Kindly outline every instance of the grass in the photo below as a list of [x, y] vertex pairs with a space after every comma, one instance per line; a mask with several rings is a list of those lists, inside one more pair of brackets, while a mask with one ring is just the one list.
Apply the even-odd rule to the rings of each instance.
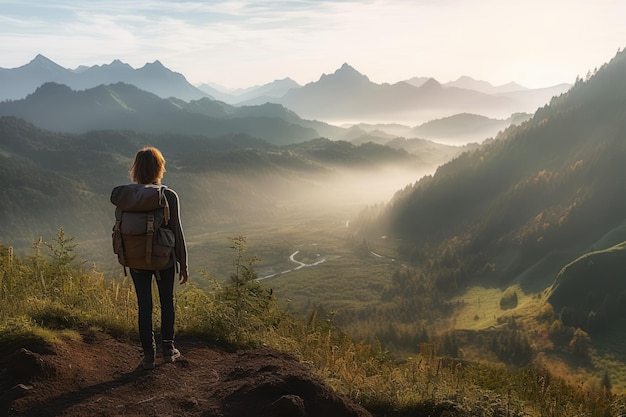
[[[609, 388], [613, 395], [626, 395], [626, 356], [622, 349], [626, 340], [620, 331], [607, 332], [593, 337], [588, 360], [580, 360], [556, 348], [548, 340], [546, 324], [542, 323], [541, 312], [552, 310], [545, 297], [540, 293], [525, 294], [522, 288], [518, 283], [504, 289], [472, 286], [456, 299], [462, 302], [463, 307], [458, 310], [453, 321], [457, 329], [477, 332], [506, 327], [510, 322], [506, 319], [513, 317], [517, 326], [527, 334], [533, 335], [532, 341], [536, 351], [539, 352], [536, 363], [547, 370], [553, 375], [570, 384], [594, 392], [601, 392], [606, 384], [608, 377]], [[501, 299], [514, 292], [518, 295], [518, 305], [511, 309], [503, 309], [500, 304]], [[476, 359], [485, 354], [465, 348], [464, 352], [470, 358]], [[623, 328], [625, 323], [614, 323], [615, 328]], [[610, 334], [615, 336], [605, 336]], [[554, 316], [553, 312], [549, 315]]]
[[[359, 252], [360, 241], [351, 239], [353, 231], [346, 226], [346, 220], [354, 214], [347, 210], [339, 214], [314, 212], [303, 222], [301, 213], [294, 217], [285, 216], [275, 223], [259, 222], [246, 223], [245, 228], [248, 250], [262, 260], [254, 268], [260, 278], [271, 276], [262, 283], [272, 289], [282, 307], [304, 319], [316, 306], [328, 311], [361, 309], [380, 301], [381, 290], [388, 283], [397, 264], [387, 256], [379, 257], [367, 252]], [[208, 232], [200, 230], [189, 232], [188, 246], [194, 269], [202, 269], [222, 283], [232, 269], [232, 255], [225, 243], [229, 236], [236, 235], [242, 225], [225, 225], [221, 229]], [[393, 253], [393, 243], [382, 239], [374, 245], [374, 251], [383, 255]], [[324, 258], [323, 264], [296, 269], [299, 265], [290, 260], [290, 256], [297, 251], [296, 260], [310, 265]], [[197, 273], [191, 278], [203, 288], [208, 288], [212, 285]], [[350, 332], [351, 322], [343, 321], [345, 331]]]
[[622, 330], [626, 324], [623, 320], [612, 323], [615, 331], [609, 332], [614, 337], [601, 336], [603, 335], [594, 336], [594, 347], [591, 351], [590, 356], [590, 361], [596, 371], [595, 374], [586, 376], [590, 379], [594, 378], [601, 381], [606, 373], [609, 379], [611, 390], [615, 393], [626, 394], [626, 354], [623, 350], [623, 347], [626, 343], [626, 337]]
[[[459, 407], [479, 417], [507, 412], [511, 415], [520, 415], [522, 411], [535, 416], [574, 416], [574, 410], [582, 410], [593, 416], [605, 416], [610, 403], [601, 391], [570, 386], [544, 369], [527, 368], [512, 370], [500, 365], [449, 359], [441, 355], [438, 343], [423, 343], [418, 352], [401, 360], [393, 359], [379, 343], [367, 343], [353, 339], [334, 325], [335, 317], [332, 311], [323, 312], [313, 308], [307, 320], [298, 319], [287, 312], [265, 284], [254, 280], [255, 258], [247, 255], [246, 239], [237, 238], [229, 244], [232, 272], [228, 276], [217, 279], [210, 273], [203, 273], [204, 289], [191, 282], [175, 295], [180, 336], [192, 335], [241, 347], [265, 345], [294, 354], [302, 361], [311, 364], [313, 371], [337, 391], [370, 409], [386, 415], [416, 414], [430, 404], [451, 400]], [[136, 338], [136, 304], [131, 282], [110, 278], [74, 260], [72, 240], [61, 234], [50, 245], [35, 246], [35, 255], [19, 258], [4, 248], [0, 253], [0, 342], [4, 354], [20, 345], [54, 343], [57, 339], [78, 338], [81, 330], [98, 328], [120, 338]], [[356, 304], [369, 302], [386, 278], [385, 270], [394, 262], [389, 258], [369, 257], [361, 264], [350, 245], [332, 247], [335, 237], [331, 236], [317, 240], [315, 250], [307, 250], [308, 241], [289, 243], [302, 246], [303, 259], [316, 259], [318, 250], [331, 248], [339, 257], [336, 266], [330, 262], [290, 273], [279, 279], [308, 280], [316, 284], [309, 291], [318, 291], [322, 294], [336, 293], [331, 301], [339, 304], [351, 292]], [[474, 288], [465, 295], [466, 302], [482, 298], [480, 309], [485, 315], [498, 312], [502, 291]], [[519, 295], [519, 308], [529, 308], [538, 301], [516, 290]], [[348, 283], [347, 272], [350, 267], [355, 274], [348, 289], [340, 287]], [[377, 253], [386, 253], [383, 246]], [[360, 298], [353, 295], [361, 290]]]
[[[545, 299], [539, 295], [534, 293], [526, 294], [517, 283], [505, 289], [495, 287], [471, 286], [460, 295], [452, 300], [460, 301], [463, 307], [457, 311], [454, 319], [456, 329], [471, 330], [477, 331], [501, 326], [507, 317], [516, 317], [517, 320], [534, 319], [537, 313], [546, 303]], [[517, 299], [516, 307], [509, 309], [503, 309], [500, 302], [515, 292]]]

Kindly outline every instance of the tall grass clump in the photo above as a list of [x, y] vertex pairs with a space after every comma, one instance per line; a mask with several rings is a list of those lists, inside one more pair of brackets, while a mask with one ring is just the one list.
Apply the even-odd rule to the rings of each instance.
[[103, 329], [113, 334], [126, 335], [134, 330], [136, 321], [136, 301], [131, 283], [127, 280], [107, 279], [94, 268], [88, 268], [84, 262], [77, 262], [74, 250], [76, 245], [61, 227], [55, 237], [49, 242], [40, 239], [34, 243], [32, 255], [22, 258], [15, 256], [11, 247], [0, 246], [0, 316], [1, 338], [15, 337], [16, 334], [34, 332], [37, 328], [62, 329], [75, 329], [94, 327]]
[[233, 271], [228, 280], [219, 280], [202, 271], [206, 281], [210, 283], [210, 289], [201, 289], [194, 285], [189, 285], [178, 293], [176, 301], [178, 329], [179, 334], [187, 334], [207, 338], [241, 347], [262, 344], [263, 335], [279, 321], [282, 314], [271, 291], [259, 283], [253, 266], [261, 260], [255, 256], [248, 256], [245, 236], [238, 236], [230, 239], [231, 247], [234, 251]]

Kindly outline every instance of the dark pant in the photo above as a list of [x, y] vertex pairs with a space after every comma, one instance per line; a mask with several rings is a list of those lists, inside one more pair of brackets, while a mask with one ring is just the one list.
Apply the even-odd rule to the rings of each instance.
[[[153, 303], [152, 298], [152, 278], [155, 274], [155, 271], [130, 269], [136, 292], [138, 303], [138, 321], [141, 344], [145, 355], [152, 355], [156, 347], [154, 336], [152, 318]], [[175, 274], [174, 265], [170, 268], [158, 272], [161, 278], [156, 280], [159, 294], [161, 309], [161, 339], [164, 341], [172, 341], [174, 338], [174, 322], [175, 316], [173, 294]]]

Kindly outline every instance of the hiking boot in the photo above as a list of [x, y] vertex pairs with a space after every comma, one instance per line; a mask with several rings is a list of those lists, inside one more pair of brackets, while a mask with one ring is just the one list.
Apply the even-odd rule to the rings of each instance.
[[145, 355], [142, 364], [143, 369], [147, 370], [151, 370], [155, 368], [155, 356], [153, 355]]
[[174, 347], [173, 343], [167, 343], [163, 345], [163, 356], [164, 362], [168, 363], [172, 363], [173, 362], [177, 359], [181, 357], [181, 354], [179, 350]]

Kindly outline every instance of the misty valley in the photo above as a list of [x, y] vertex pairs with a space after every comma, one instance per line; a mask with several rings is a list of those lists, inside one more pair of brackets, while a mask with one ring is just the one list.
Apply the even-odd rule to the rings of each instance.
[[[474, 379], [508, 390], [535, 415], [567, 415], [586, 406], [587, 415], [615, 415], [613, 396], [626, 394], [626, 341], [622, 326], [626, 323], [626, 174], [626, 53], [620, 51], [611, 62], [530, 112], [516, 111], [510, 94], [490, 97], [489, 108], [513, 109], [504, 120], [461, 111], [411, 127], [391, 122], [341, 126], [305, 118], [288, 105], [320, 118], [345, 109], [313, 84], [288, 91], [279, 103], [234, 103], [202, 96], [188, 100], [164, 98], [124, 82], [73, 89], [52, 80], [25, 97], [0, 101], [0, 177], [3, 183], [0, 210], [0, 272], [8, 276], [14, 256], [36, 265], [36, 252], [58, 237], [60, 227], [72, 239], [80, 268], [123, 283], [125, 275], [110, 247], [114, 208], [109, 199], [112, 187], [129, 182], [128, 170], [135, 151], [145, 144], [159, 147], [167, 161], [164, 181], [181, 197], [181, 215], [188, 248], [192, 290], [216, 291], [232, 279], [234, 238], [243, 237], [256, 280], [285, 311], [314, 327], [317, 319], [357, 342], [380, 347], [380, 356], [411, 366], [415, 354], [435, 361], [427, 376], [435, 381], [441, 366], [453, 372], [447, 388], [462, 380], [459, 369], [490, 369]], [[337, 118], [380, 116], [380, 104], [393, 103], [410, 115], [429, 102], [422, 97], [410, 106], [369, 83], [361, 97], [378, 92], [380, 102], [356, 107], [357, 95], [344, 99], [355, 111], [337, 114]], [[365, 80], [350, 66], [319, 81]], [[557, 398], [542, 390], [529, 392], [551, 377]], [[516, 371], [534, 382], [523, 387], [515, 385]], [[506, 383], [492, 382], [506, 373], [513, 376]], [[430, 91], [445, 87], [431, 83]], [[12, 296], [2, 289], [6, 302]]]

